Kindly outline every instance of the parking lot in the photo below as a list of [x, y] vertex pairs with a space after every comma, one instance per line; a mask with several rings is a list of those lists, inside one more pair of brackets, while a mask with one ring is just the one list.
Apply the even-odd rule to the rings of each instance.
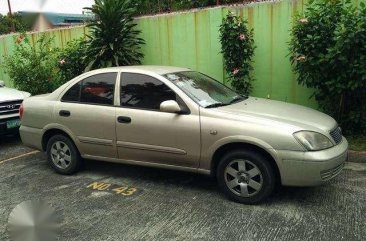
[[41, 197], [62, 211], [64, 218], [60, 240], [90, 241], [125, 240], [365, 240], [366, 234], [366, 163], [348, 163], [340, 176], [326, 185], [313, 188], [279, 188], [276, 194], [263, 204], [254, 206], [241, 205], [227, 200], [218, 190], [215, 180], [206, 176], [173, 171], [89, 161], [83, 171], [73, 176], [61, 176], [53, 172], [47, 164], [45, 155], [23, 146], [18, 137], [0, 137], [0, 241], [8, 240], [6, 229], [8, 215], [15, 206], [24, 201]]

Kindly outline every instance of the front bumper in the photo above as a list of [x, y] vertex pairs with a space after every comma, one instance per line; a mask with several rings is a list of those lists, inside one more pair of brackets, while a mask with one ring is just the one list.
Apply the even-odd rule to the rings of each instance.
[[336, 146], [326, 150], [311, 152], [279, 151], [277, 151], [280, 165], [279, 166], [282, 184], [286, 186], [313, 186], [320, 185], [337, 176], [342, 171], [344, 164], [348, 157], [348, 141], [343, 137], [342, 142]]

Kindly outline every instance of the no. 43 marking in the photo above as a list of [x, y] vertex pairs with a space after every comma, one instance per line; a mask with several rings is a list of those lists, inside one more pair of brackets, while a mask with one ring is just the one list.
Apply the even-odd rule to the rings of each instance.
[[87, 186], [87, 188], [100, 191], [108, 191], [113, 193], [118, 194], [125, 196], [131, 196], [137, 193], [138, 189], [133, 187], [123, 186], [118, 185], [109, 183], [101, 182], [93, 182]]

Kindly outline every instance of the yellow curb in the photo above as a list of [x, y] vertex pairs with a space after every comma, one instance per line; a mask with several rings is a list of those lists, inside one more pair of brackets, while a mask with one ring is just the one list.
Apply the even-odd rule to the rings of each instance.
[[31, 155], [38, 153], [40, 152], [38, 151], [31, 151], [33, 152], [26, 153], [18, 156], [3, 160], [0, 161], [0, 164], [2, 164], [9, 161], [17, 159], [23, 157]]

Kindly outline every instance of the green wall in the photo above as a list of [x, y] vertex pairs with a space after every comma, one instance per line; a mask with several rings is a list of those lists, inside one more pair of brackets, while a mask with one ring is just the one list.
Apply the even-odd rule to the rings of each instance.
[[[305, 0], [283, 0], [276, 2], [253, 3], [248, 5], [231, 7], [221, 7], [192, 11], [159, 15], [137, 18], [138, 27], [142, 30], [142, 37], [147, 41], [143, 48], [145, 55], [143, 64], [166, 65], [188, 67], [205, 73], [221, 81], [225, 82], [225, 72], [223, 68], [223, 59], [220, 53], [221, 46], [219, 40], [219, 27], [224, 16], [230, 11], [234, 12], [248, 19], [250, 26], [254, 28], [254, 35], [257, 48], [255, 52], [254, 63], [254, 73], [255, 80], [252, 96], [265, 97], [295, 103], [313, 107], [317, 106], [314, 100], [310, 98], [312, 91], [297, 84], [295, 76], [292, 72], [288, 56], [288, 48], [287, 43], [289, 39], [292, 19], [297, 10], [302, 10]], [[57, 46], [61, 47], [69, 40], [83, 35], [86, 29], [80, 28], [57, 30], [46, 33], [55, 36]], [[0, 53], [9, 54], [14, 47], [14, 37], [0, 37]], [[10, 82], [0, 65], [0, 78], [5, 80], [9, 84]], [[3, 58], [1, 54], [0, 64]]]
[[[79, 38], [84, 36], [87, 30], [84, 26], [82, 27], [70, 28], [58, 29], [41, 33], [33, 33], [29, 34], [30, 40], [33, 43], [35, 43], [41, 34], [45, 34], [50, 37], [54, 37], [54, 47], [63, 48], [67, 42], [75, 38]], [[0, 80], [4, 80], [7, 86], [13, 86], [11, 81], [5, 71], [3, 66], [4, 56], [11, 54], [15, 47], [15, 43], [16, 39], [19, 35], [18, 33], [14, 35], [6, 35], [0, 36]]]
[[255, 43], [257, 47], [254, 59], [254, 73], [255, 80], [252, 96], [265, 97], [315, 107], [315, 101], [310, 98], [312, 91], [297, 84], [296, 77], [291, 70], [291, 66], [288, 56], [288, 44], [293, 16], [296, 12], [303, 9], [304, 0], [284, 0], [279, 2], [255, 3], [243, 6], [214, 8], [187, 12], [144, 17], [138, 19], [138, 25], [142, 31], [142, 35], [147, 44], [142, 48], [145, 55], [144, 64], [156, 64], [188, 67], [205, 73], [221, 81], [225, 82], [225, 72], [223, 68], [223, 59], [220, 53], [219, 27], [224, 16], [230, 11], [242, 16], [248, 20], [250, 27], [254, 28]]

